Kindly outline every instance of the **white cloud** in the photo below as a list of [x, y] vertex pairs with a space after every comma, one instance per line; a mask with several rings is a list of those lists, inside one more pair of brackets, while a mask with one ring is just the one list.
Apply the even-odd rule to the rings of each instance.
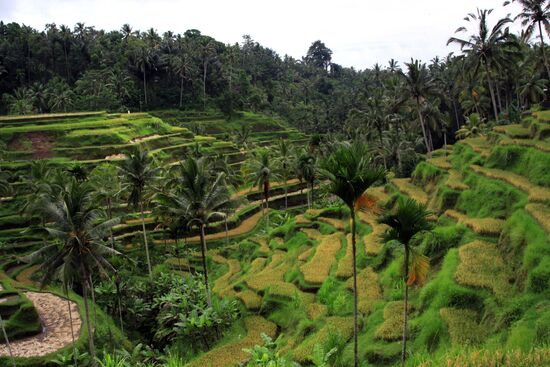
[[219, 0], [201, 1], [179, 0], [106, 0], [89, 1], [77, 0], [0, 0], [0, 17], [5, 22], [14, 21], [42, 29], [46, 23], [66, 24], [72, 26], [78, 21], [108, 30], [119, 29], [123, 23], [129, 23], [136, 29], [145, 30], [152, 27], [162, 33], [168, 29], [180, 34], [193, 27], [226, 43], [241, 42], [243, 34], [250, 34], [252, 38], [282, 55], [288, 54], [296, 58], [303, 56], [312, 42], [320, 38], [333, 52], [333, 61], [346, 66], [354, 66], [361, 69], [373, 66], [376, 62], [385, 65], [391, 57], [402, 62], [414, 57], [427, 61], [437, 55], [444, 56], [452, 51], [457, 51], [456, 47], [446, 47], [446, 41], [458, 27], [465, 24], [464, 16], [478, 8], [495, 8], [490, 19], [494, 21], [510, 12], [516, 14], [519, 8], [516, 4], [502, 8], [502, 0], [382, 0], [281, 0], [277, 1], [247, 0]]

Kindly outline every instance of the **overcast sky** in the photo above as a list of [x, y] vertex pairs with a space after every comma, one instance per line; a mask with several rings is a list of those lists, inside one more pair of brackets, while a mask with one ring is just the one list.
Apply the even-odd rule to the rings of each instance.
[[72, 26], [79, 21], [106, 30], [119, 29], [125, 22], [142, 31], [154, 27], [161, 34], [168, 29], [180, 34], [189, 29], [196, 29], [225, 43], [241, 42], [243, 34], [249, 34], [255, 40], [283, 55], [287, 54], [297, 58], [304, 56], [313, 40], [321, 39], [333, 52], [333, 61], [345, 66], [353, 66], [360, 69], [373, 66], [376, 62], [386, 65], [388, 60], [393, 58], [401, 62], [407, 61], [412, 57], [427, 61], [437, 55], [444, 56], [458, 48], [446, 45], [447, 40], [459, 26], [465, 25], [464, 16], [478, 8], [494, 8], [490, 24], [508, 13], [517, 14], [519, 7], [515, 4], [502, 8], [503, 0], [304, 0], [101, 0], [94, 1], [75, 0], [0, 0], [0, 20], [7, 22], [13, 21], [27, 24], [42, 31], [46, 23], [66, 24]]

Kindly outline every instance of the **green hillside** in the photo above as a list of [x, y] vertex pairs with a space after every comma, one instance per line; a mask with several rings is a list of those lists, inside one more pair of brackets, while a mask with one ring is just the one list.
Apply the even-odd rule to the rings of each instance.
[[[409, 303], [409, 366], [474, 365], [497, 365], [504, 360], [510, 366], [547, 366], [550, 362], [547, 346], [550, 341], [550, 140], [550, 110], [525, 115], [521, 125], [501, 125], [484, 135], [457, 141], [453, 146], [434, 151], [431, 157], [417, 165], [410, 179], [388, 177], [385, 184], [366, 191], [382, 209], [392, 209], [400, 197], [410, 197], [432, 210], [433, 231], [414, 238], [413, 246], [430, 259], [430, 268], [425, 286], [411, 288]], [[212, 293], [218, 298], [236, 300], [239, 318], [207, 348], [182, 355], [182, 366], [236, 366], [250, 357], [242, 350], [263, 343], [262, 333], [277, 339], [277, 353], [304, 366], [314, 365], [315, 351], [337, 349], [331, 357], [335, 367], [353, 365], [353, 326], [352, 255], [349, 211], [325, 193], [323, 180], [316, 183], [313, 208], [306, 208], [310, 187], [295, 178], [271, 183], [267, 226], [262, 207], [262, 191], [242, 181], [232, 189], [233, 208], [226, 221], [217, 219], [208, 224], [206, 236]], [[169, 110], [149, 113], [123, 114], [91, 113], [1, 119], [0, 138], [8, 148], [0, 167], [7, 174], [12, 195], [2, 197], [0, 216], [0, 280], [2, 284], [0, 313], [6, 320], [6, 328], [15, 348], [21, 337], [41, 334], [35, 307], [27, 296], [38, 289], [39, 267], [25, 261], [25, 255], [43, 246], [45, 236], [35, 229], [40, 223], [39, 214], [20, 215], [22, 209], [34, 195], [29, 181], [39, 165], [30, 161], [38, 158], [69, 175], [78, 167], [88, 174], [104, 162], [118, 163], [138, 146], [148, 150], [160, 167], [169, 167], [196, 153], [224, 160], [237, 171], [245, 172], [249, 151], [267, 148], [276, 157], [275, 146], [281, 137], [296, 147], [305, 146], [310, 138], [281, 122], [261, 114], [245, 113], [228, 122], [216, 113], [184, 112]], [[403, 313], [402, 251], [380, 239], [387, 227], [378, 223], [376, 212], [358, 212], [358, 308], [360, 316], [359, 356], [364, 366], [396, 365], [400, 360]], [[156, 278], [170, 274], [187, 277], [202, 270], [198, 232], [192, 231], [182, 238], [169, 231], [155, 205], [148, 203], [144, 221], [151, 243]], [[98, 316], [95, 337], [98, 348], [113, 344], [118, 349], [129, 349], [146, 340], [140, 327], [120, 323], [117, 311], [104, 282], [96, 287]], [[122, 221], [111, 229], [118, 250], [136, 263], [133, 268], [114, 258], [116, 266], [134, 271], [133, 278], [145, 280], [140, 212], [126, 204], [125, 193], [113, 207], [113, 213]], [[19, 366], [40, 365], [71, 351], [70, 341], [50, 354], [17, 359]], [[81, 296], [71, 294], [83, 323], [77, 344], [83, 350], [88, 332], [83, 317]], [[63, 300], [63, 292], [55, 285], [44, 290]]]

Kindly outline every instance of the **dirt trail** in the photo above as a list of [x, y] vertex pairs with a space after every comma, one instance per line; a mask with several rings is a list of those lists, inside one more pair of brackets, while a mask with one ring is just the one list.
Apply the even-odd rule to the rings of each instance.
[[[43, 326], [43, 330], [40, 334], [10, 342], [12, 352], [15, 357], [34, 357], [47, 355], [71, 344], [72, 340], [69, 313], [67, 300], [50, 293], [26, 292], [25, 294], [33, 303], [40, 317]], [[80, 336], [81, 322], [77, 304], [71, 301], [70, 304], [73, 320], [73, 326], [76, 340]], [[5, 356], [9, 355], [6, 344], [0, 344], [0, 355]]]

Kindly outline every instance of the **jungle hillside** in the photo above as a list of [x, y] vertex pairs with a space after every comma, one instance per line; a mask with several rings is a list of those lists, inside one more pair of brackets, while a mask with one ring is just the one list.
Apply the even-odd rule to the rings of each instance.
[[0, 20], [0, 366], [27, 367], [348, 367], [401, 366], [550, 367], [550, 66], [546, 41], [550, 34], [550, 0], [512, 0], [522, 11], [498, 19], [490, 8], [457, 15], [456, 30], [447, 41], [461, 50], [429, 60], [388, 61], [362, 70], [333, 63], [333, 52], [322, 40], [315, 40], [300, 59], [281, 55], [245, 35], [240, 43], [225, 44], [193, 28], [181, 34], [151, 28], [143, 32], [126, 23], [118, 30], [102, 30], [81, 22], [71, 26], [49, 23], [42, 29]]

